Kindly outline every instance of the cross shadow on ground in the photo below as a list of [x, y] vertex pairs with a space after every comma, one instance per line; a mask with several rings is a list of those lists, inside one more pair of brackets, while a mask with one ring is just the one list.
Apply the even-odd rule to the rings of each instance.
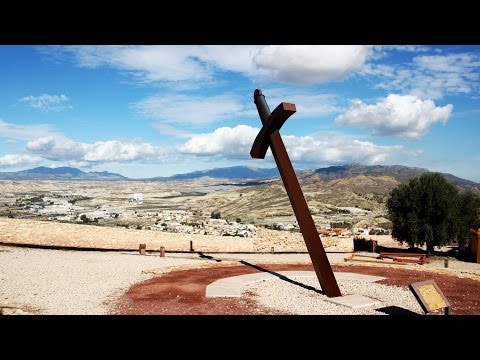
[[290, 283], [301, 287], [305, 289], [313, 291], [320, 294], [324, 294], [324, 292], [314, 287], [310, 286], [289, 278], [288, 277], [278, 273], [261, 267], [243, 260], [238, 261], [244, 265], [249, 266], [256, 269], [260, 271], [269, 273], [279, 278], [280, 279]]
[[200, 258], [205, 259], [213, 260], [217, 262], [221, 262], [223, 260], [217, 259], [216, 260], [213, 256], [207, 255], [206, 256], [203, 252], [199, 251], [200, 252], [197, 252]]
[[385, 307], [376, 309], [376, 311], [387, 314], [388, 315], [413, 315], [417, 316], [421, 314], [419, 314], [414, 312], [397, 306], [389, 306]]
[[[240, 263], [244, 265], [249, 266], [253, 268], [262, 272], [266, 272], [272, 274], [280, 279], [308, 290], [310, 290], [320, 294], [324, 294], [324, 292], [314, 287], [310, 286], [289, 278], [281, 274], [264, 268], [254, 264], [248, 262], [244, 260], [239, 260]], [[213, 256], [204, 254], [203, 252], [197, 252], [200, 257], [204, 259], [214, 260], [220, 262], [223, 260], [213, 258]]]

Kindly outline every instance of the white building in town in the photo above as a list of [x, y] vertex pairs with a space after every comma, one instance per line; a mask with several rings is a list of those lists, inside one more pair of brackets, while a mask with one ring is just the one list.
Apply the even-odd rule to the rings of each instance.
[[142, 203], [143, 201], [143, 194], [141, 193], [134, 193], [133, 196], [134, 201], [138, 203]]

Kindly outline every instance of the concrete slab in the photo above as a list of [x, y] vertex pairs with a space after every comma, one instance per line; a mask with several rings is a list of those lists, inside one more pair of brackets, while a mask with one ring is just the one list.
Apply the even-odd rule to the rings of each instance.
[[352, 308], [358, 308], [371, 306], [376, 305], [381, 303], [378, 300], [372, 299], [362, 295], [356, 294], [352, 294], [348, 295], [341, 296], [337, 297], [329, 298], [324, 299], [333, 303], [346, 306]]
[[311, 271], [280, 271], [276, 273], [289, 277], [309, 277], [316, 276], [315, 272]]
[[367, 282], [374, 282], [385, 279], [384, 277], [368, 275], [356, 273], [348, 272], [334, 272], [334, 275], [337, 280], [353, 280]]
[[235, 287], [219, 286], [211, 287], [207, 286], [206, 291], [206, 297], [240, 297], [241, 295], [241, 287]]
[[240, 297], [244, 285], [276, 278], [275, 276], [269, 273], [256, 273], [254, 274], [248, 274], [230, 277], [218, 280], [206, 286], [206, 297]]
[[[280, 271], [275, 273], [263, 272], [235, 276], [217, 280], [206, 286], [206, 297], [240, 297], [241, 295], [242, 289], [245, 285], [257, 282], [275, 279], [279, 279], [278, 275], [288, 277], [286, 278], [310, 277], [316, 277], [315, 271]], [[333, 272], [337, 280], [343, 279], [372, 282], [384, 279], [383, 277], [359, 274], [348, 272]]]

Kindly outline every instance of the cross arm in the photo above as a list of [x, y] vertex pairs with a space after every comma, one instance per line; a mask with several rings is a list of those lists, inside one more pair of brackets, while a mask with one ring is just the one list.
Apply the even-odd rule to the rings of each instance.
[[[263, 126], [256, 138], [252, 147], [250, 154], [252, 158], [259, 158], [263, 159], [265, 156], [269, 146], [270, 146], [270, 135], [274, 132], [280, 129], [288, 118], [296, 112], [296, 108], [295, 104], [283, 102], [279, 105], [278, 105], [265, 121]], [[257, 109], [261, 115], [262, 110], [258, 104]]]

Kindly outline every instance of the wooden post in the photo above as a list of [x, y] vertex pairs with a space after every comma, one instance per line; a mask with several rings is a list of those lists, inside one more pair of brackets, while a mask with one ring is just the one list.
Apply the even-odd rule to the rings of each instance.
[[190, 241], [190, 251], [193, 252], [194, 251], [193, 246], [193, 241]]
[[139, 244], [139, 251], [140, 255], [146, 255], [146, 244]]
[[470, 229], [471, 234], [472, 234], [470, 247], [472, 256], [475, 262], [480, 263], [480, 227], [477, 231], [473, 229]]
[[275, 247], [271, 247], [271, 254], [274, 254], [275, 253], [274, 248]]
[[162, 246], [160, 248], [160, 257], [165, 257], [165, 248], [166, 247]]

